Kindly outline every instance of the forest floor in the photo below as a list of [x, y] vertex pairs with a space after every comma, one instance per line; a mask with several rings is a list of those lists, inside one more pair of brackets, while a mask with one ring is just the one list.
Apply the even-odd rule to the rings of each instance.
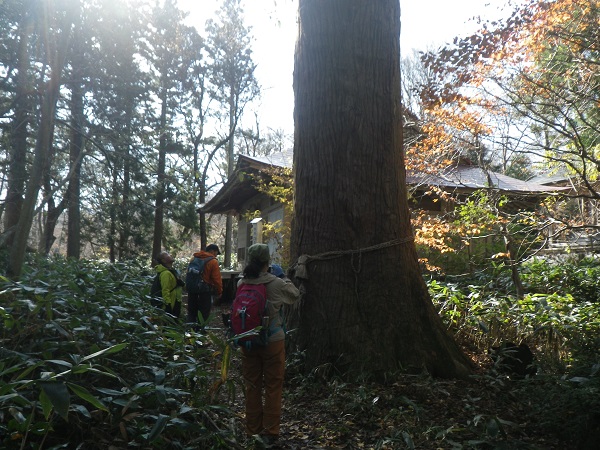
[[[594, 424], [590, 424], [591, 417], [575, 405], [564, 404], [562, 397], [565, 393], [556, 381], [541, 379], [522, 381], [493, 381], [479, 375], [469, 380], [436, 380], [423, 376], [399, 376], [389, 385], [330, 383], [296, 385], [286, 382], [280, 440], [270, 448], [291, 449], [535, 449], [545, 450], [597, 449], [600, 436], [597, 414]], [[243, 398], [235, 407], [239, 413], [240, 427], [243, 422]]]
[[[288, 382], [286, 386], [280, 440], [270, 448], [291, 449], [525, 449], [561, 450], [587, 448], [576, 438], [560, 435], [560, 430], [550, 429], [544, 423], [545, 410], [522, 395], [524, 390], [531, 389], [540, 395], [546, 390], [544, 381], [531, 381], [517, 389], [510, 382], [492, 385], [487, 380], [475, 378], [467, 381], [455, 380], [435, 380], [422, 376], [398, 376], [394, 383], [385, 386], [377, 385], [330, 384], [295, 386]], [[241, 429], [243, 421], [243, 398], [236, 406]], [[564, 411], [567, 416], [573, 411]], [[263, 448], [258, 443], [254, 448]]]
[[[525, 379], [513, 379], [493, 373], [491, 360], [488, 355], [469, 354], [480, 369], [467, 380], [445, 380], [432, 378], [426, 374], [417, 375], [399, 374], [385, 384], [363, 381], [355, 383], [332, 380], [326, 381], [304, 376], [289, 369], [286, 374], [280, 439], [273, 445], [265, 447], [261, 442], [247, 440], [243, 433], [244, 401], [241, 392], [231, 406], [237, 415], [235, 421], [242, 448], [305, 449], [498, 449], [581, 450], [596, 449], [600, 438], [600, 415], [586, 407], [590, 393], [585, 384], [541, 374]], [[239, 357], [234, 357], [232, 370], [239, 370]], [[598, 398], [589, 403], [597, 408]]]

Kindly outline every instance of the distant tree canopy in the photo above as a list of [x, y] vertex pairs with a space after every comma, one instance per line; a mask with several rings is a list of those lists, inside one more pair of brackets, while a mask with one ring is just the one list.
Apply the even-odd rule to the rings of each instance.
[[[206, 220], [199, 221], [196, 209], [212, 187], [226, 179], [234, 152], [246, 151], [248, 146], [233, 146], [233, 136], [242, 132], [241, 119], [245, 107], [260, 94], [253, 72], [250, 29], [243, 27], [243, 11], [237, 1], [228, 1], [222, 13], [225, 18], [235, 14], [236, 26], [218, 28], [213, 20], [208, 23], [205, 38], [186, 23], [186, 17], [173, 0], [122, 0], [6, 0], [0, 7], [0, 161], [2, 167], [0, 216], [2, 245], [12, 249], [8, 272], [18, 277], [27, 246], [47, 254], [54, 247], [76, 258], [83, 254], [107, 257], [114, 261], [167, 247], [174, 251], [187, 243], [197, 247], [194, 236], [212, 233]], [[260, 135], [257, 122], [253, 134]]]
[[[600, 164], [600, 111], [598, 101], [598, 88], [600, 80], [598, 22], [600, 18], [600, 6], [596, 0], [526, 0], [507, 19], [484, 22], [479, 32], [469, 36], [457, 37], [453, 43], [422, 55], [422, 62], [429, 77], [427, 83], [421, 83], [418, 89], [425, 110], [433, 120], [425, 120], [429, 127], [439, 131], [431, 136], [438, 141], [457, 143], [461, 135], [465, 137], [459, 151], [470, 148], [480, 149], [479, 153], [489, 165], [505, 173], [524, 178], [533, 175], [532, 168], [566, 177], [578, 190], [580, 198], [600, 199], [598, 175]], [[595, 215], [589, 209], [581, 214], [562, 216], [568, 226], [595, 226]]]
[[[549, 238], [570, 240], [583, 237], [587, 243], [600, 228], [598, 169], [600, 165], [598, 89], [600, 79], [597, 23], [600, 19], [600, 5], [594, 0], [522, 0], [506, 18], [480, 22], [480, 30], [470, 35], [456, 37], [452, 43], [407, 58], [402, 62], [404, 106], [412, 112], [413, 130], [418, 130], [407, 142], [407, 168], [436, 174], [443, 167], [467, 160], [483, 168], [526, 180], [538, 175], [548, 175], [544, 183], [560, 183], [573, 189], [561, 197], [546, 199], [535, 212], [507, 212], [502, 206], [505, 202], [499, 192], [490, 184], [487, 195], [461, 202], [459, 209], [464, 212], [475, 206], [494, 212], [495, 219], [483, 228], [481, 223], [470, 222], [466, 229], [463, 218], [454, 214], [432, 217], [421, 215], [415, 220], [418, 242], [443, 253], [462, 249], [470, 253], [474, 247], [471, 242], [475, 231], [484, 240], [493, 235], [505, 241], [507, 250], [494, 252], [494, 256], [510, 254], [511, 267], [538, 251]], [[465, 242], [464, 248], [452, 242]]]

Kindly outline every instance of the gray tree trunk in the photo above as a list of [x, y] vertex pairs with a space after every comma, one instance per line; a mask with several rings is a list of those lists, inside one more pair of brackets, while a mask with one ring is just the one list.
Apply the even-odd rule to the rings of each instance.
[[17, 224], [21, 215], [25, 191], [25, 182], [27, 178], [27, 172], [26, 165], [28, 130], [31, 120], [29, 112], [31, 108], [31, 81], [28, 74], [30, 67], [28, 45], [29, 47], [29, 38], [32, 34], [33, 28], [33, 21], [29, 10], [24, 9], [23, 15], [23, 21], [20, 26], [17, 58], [18, 72], [15, 94], [15, 111], [11, 129], [11, 143], [10, 156], [7, 177], [7, 193], [5, 201], [4, 230], [9, 232], [6, 241], [7, 246], [12, 245]]
[[77, 1], [65, 5], [65, 14], [50, 9], [49, 5], [44, 2], [41, 14], [41, 22], [46, 29], [45, 47], [50, 75], [46, 83], [41, 82], [45, 87], [40, 109], [40, 116], [33, 161], [27, 182], [23, 205], [10, 251], [10, 256], [7, 268], [7, 274], [14, 279], [18, 279], [22, 271], [30, 231], [32, 227], [35, 209], [43, 178], [43, 173], [53, 140], [56, 106], [59, 95], [61, 80], [72, 37], [72, 25], [80, 17], [81, 3]]
[[[81, 205], [80, 201], [81, 185], [81, 173], [82, 155], [84, 144], [83, 126], [84, 118], [84, 109], [83, 90], [80, 73], [81, 67], [74, 67], [74, 77], [75, 81], [72, 86], [71, 93], [71, 137], [69, 157], [72, 172], [66, 195], [67, 200], [68, 218], [67, 256], [72, 258], [79, 259], [81, 250]], [[81, 58], [75, 64], [83, 64], [83, 58]]]
[[32, 226], [35, 208], [43, 177], [43, 172], [49, 149], [52, 144], [56, 105], [59, 89], [62, 70], [62, 62], [57, 65], [53, 66], [52, 73], [42, 100], [40, 124], [36, 142], [34, 158], [27, 185], [25, 197], [11, 248], [7, 272], [12, 277], [17, 279], [21, 273], [26, 251], [29, 234]]
[[[235, 101], [236, 95], [233, 88], [230, 88], [229, 109], [229, 136], [230, 136], [227, 149], [227, 164], [228, 178], [233, 172], [235, 163], [234, 156], [234, 136], [237, 123], [236, 119], [239, 112]], [[231, 214], [227, 214], [226, 219], [225, 234], [224, 257], [224, 267], [227, 268], [231, 267], [232, 251], [233, 221], [233, 217]]]
[[[163, 222], [164, 218], [165, 178], [166, 156], [166, 141], [167, 95], [166, 88], [162, 87], [163, 91], [161, 95], [161, 113], [159, 126], [161, 134], [160, 136], [157, 172], [157, 180], [158, 180], [155, 204], [155, 212], [154, 229], [152, 253], [153, 257], [159, 253], [162, 249], [162, 242], [164, 226]], [[166, 83], [166, 73], [163, 73], [163, 83]]]

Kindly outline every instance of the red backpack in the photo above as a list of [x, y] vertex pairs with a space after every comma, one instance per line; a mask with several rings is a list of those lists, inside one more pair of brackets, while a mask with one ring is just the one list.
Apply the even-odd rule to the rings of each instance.
[[235, 299], [233, 300], [231, 314], [231, 329], [234, 335], [241, 335], [262, 326], [257, 335], [246, 336], [234, 339], [235, 344], [249, 348], [256, 346], [265, 346], [268, 342], [268, 328], [267, 297], [266, 286], [263, 284], [248, 284], [244, 283], [237, 288]]

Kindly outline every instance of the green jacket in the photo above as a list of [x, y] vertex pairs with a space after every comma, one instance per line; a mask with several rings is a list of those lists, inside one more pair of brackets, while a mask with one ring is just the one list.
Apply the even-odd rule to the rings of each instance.
[[162, 296], [164, 303], [173, 307], [174, 307], [176, 303], [182, 301], [182, 286], [177, 284], [177, 279], [173, 272], [161, 264], [160, 264], [155, 267], [156, 272], [159, 274], [162, 292]]

